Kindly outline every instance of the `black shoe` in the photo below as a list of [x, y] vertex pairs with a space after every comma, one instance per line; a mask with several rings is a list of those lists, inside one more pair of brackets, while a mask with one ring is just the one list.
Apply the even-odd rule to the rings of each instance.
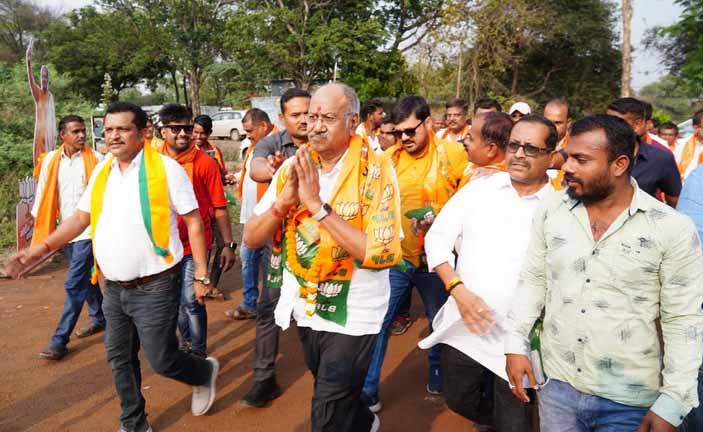
[[104, 331], [106, 327], [100, 325], [92, 324], [92, 325], [84, 327], [80, 329], [75, 332], [77, 337], [80, 338], [85, 338]]
[[49, 347], [39, 353], [39, 356], [46, 359], [51, 360], [57, 361], [62, 359], [66, 355], [68, 351], [66, 347], [59, 347], [55, 348]]
[[255, 407], [263, 407], [268, 403], [281, 395], [281, 390], [276, 381], [275, 376], [261, 382], [254, 382], [254, 384], [250, 391], [240, 400], [240, 404], [244, 406]]

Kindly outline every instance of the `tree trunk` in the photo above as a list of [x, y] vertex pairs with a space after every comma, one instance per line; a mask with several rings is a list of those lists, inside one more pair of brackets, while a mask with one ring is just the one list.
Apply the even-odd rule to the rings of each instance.
[[462, 50], [460, 46], [458, 61], [457, 81], [456, 84], [456, 98], [460, 98], [460, 91], [462, 75]]
[[183, 91], [184, 101], [184, 105], [188, 106], [189, 105], [188, 90], [187, 82], [185, 73], [184, 75], [183, 73]]
[[623, 31], [622, 52], [622, 66], [621, 89], [621, 97], [630, 97], [631, 77], [631, 23], [633, 11], [632, 6], [632, 0], [622, 0]]
[[190, 76], [190, 85], [191, 107], [194, 116], [200, 115], [201, 111], [199, 96], [201, 85], [201, 81], [202, 77], [197, 73], [191, 73]]
[[171, 77], [172, 79], [175, 92], [176, 103], [180, 104], [180, 95], [178, 83], [175, 70], [171, 70]]

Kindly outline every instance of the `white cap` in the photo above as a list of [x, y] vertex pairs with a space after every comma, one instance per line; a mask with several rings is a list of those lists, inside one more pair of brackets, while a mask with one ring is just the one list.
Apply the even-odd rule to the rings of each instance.
[[529, 105], [527, 103], [523, 102], [518, 102], [513, 104], [510, 108], [508, 112], [509, 115], [511, 115], [516, 111], [518, 111], [524, 115], [528, 115], [531, 114], [531, 109]]

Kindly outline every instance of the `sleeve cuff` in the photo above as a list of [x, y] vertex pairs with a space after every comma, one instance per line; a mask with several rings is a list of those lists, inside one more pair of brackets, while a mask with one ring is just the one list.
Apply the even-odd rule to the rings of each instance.
[[666, 394], [661, 394], [650, 409], [653, 413], [665, 420], [673, 426], [678, 427], [691, 409], [688, 409], [682, 404]]
[[455, 259], [454, 255], [451, 253], [446, 254], [442, 253], [437, 253], [435, 250], [435, 253], [427, 253], [427, 261], [428, 267], [430, 271], [435, 271], [435, 268], [441, 264], [446, 263], [450, 265], [453, 269], [455, 267], [454, 263]]
[[516, 336], [512, 335], [508, 335], [505, 340], [504, 347], [504, 354], [514, 354], [529, 355], [529, 345], [527, 340], [521, 337]]

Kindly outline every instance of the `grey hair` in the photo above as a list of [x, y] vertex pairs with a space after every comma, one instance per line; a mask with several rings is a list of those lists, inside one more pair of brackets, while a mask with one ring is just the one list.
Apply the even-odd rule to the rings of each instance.
[[348, 105], [347, 112], [349, 114], [360, 114], [360, 102], [355, 90], [351, 87], [345, 84], [341, 83], [337, 83], [342, 89], [347, 100], [347, 107]]

